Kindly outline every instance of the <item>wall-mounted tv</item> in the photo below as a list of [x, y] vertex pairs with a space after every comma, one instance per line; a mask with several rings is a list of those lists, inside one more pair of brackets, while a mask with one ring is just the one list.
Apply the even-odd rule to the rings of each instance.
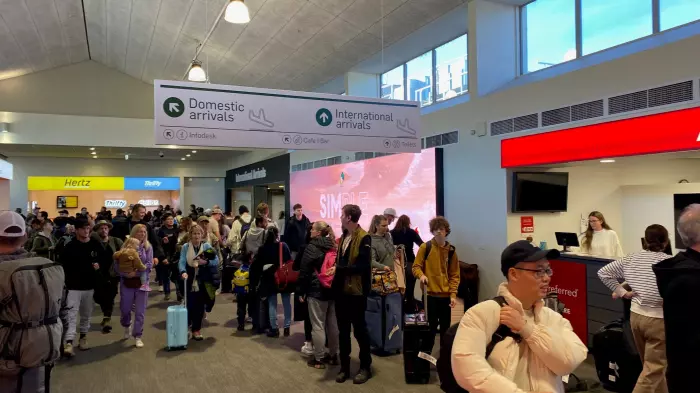
[[564, 172], [515, 172], [513, 176], [512, 199], [512, 213], [535, 212], [564, 212], [567, 210], [568, 190], [568, 173]]
[[76, 196], [57, 196], [57, 208], [61, 209], [66, 208], [77, 208], [78, 206], [78, 197]]

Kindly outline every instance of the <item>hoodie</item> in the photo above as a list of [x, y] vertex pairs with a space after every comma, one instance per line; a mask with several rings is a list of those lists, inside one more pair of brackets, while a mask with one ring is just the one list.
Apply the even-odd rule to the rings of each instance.
[[307, 229], [311, 224], [309, 219], [303, 214], [301, 220], [297, 220], [296, 216], [292, 215], [288, 222], [285, 231], [285, 240], [292, 252], [299, 252], [301, 247], [305, 241]]
[[700, 324], [700, 313], [690, 311], [697, 309], [697, 290], [700, 286], [700, 252], [690, 249], [679, 253], [674, 257], [660, 262], [652, 267], [656, 277], [658, 289], [663, 301], [663, 308], [666, 336], [666, 350], [668, 365], [666, 374], [669, 393], [688, 393], [697, 391], [696, 375], [697, 371], [697, 355], [700, 351], [700, 332], [697, 328]]
[[241, 247], [241, 241], [244, 234], [241, 234], [242, 229], [244, 224], [249, 225], [251, 230], [255, 226], [253, 221], [253, 217], [248, 213], [244, 213], [240, 218], [233, 221], [229, 235], [227, 240], [227, 244], [231, 250], [235, 253], [239, 251]]
[[241, 242], [241, 248], [245, 250], [248, 253], [257, 254], [259, 248], [263, 245], [265, 237], [265, 229], [253, 226], [246, 233], [243, 238]]
[[322, 287], [318, 277], [327, 252], [333, 248], [335, 244], [333, 239], [319, 236], [311, 239], [308, 245], [306, 245], [301, 261], [301, 266], [297, 286], [296, 294], [299, 296], [305, 296], [314, 298], [325, 301], [331, 299], [332, 293], [331, 289]]
[[371, 235], [371, 264], [373, 269], [384, 269], [387, 265], [393, 272], [394, 268], [394, 258], [396, 250], [388, 233], [384, 236], [380, 236], [376, 234]]

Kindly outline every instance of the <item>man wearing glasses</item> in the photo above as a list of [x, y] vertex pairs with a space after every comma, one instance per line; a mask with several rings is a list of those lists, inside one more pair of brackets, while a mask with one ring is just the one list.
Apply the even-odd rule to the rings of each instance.
[[[460, 386], [472, 393], [533, 392], [564, 392], [562, 377], [568, 375], [586, 358], [587, 348], [574, 332], [569, 322], [556, 312], [544, 306], [543, 299], [547, 293], [553, 272], [548, 260], [559, 257], [558, 250], [541, 250], [522, 239], [510, 245], [503, 252], [501, 258], [501, 269], [507, 280], [498, 287], [498, 295], [503, 299], [485, 301], [469, 309], [461, 320], [452, 348], [452, 368], [455, 379]], [[497, 338], [494, 334], [502, 326], [507, 327], [508, 334]], [[494, 341], [499, 342], [494, 346], [488, 345]]]

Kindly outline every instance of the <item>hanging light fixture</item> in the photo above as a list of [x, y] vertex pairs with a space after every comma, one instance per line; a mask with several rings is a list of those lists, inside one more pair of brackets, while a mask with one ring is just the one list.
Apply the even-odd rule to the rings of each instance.
[[248, 8], [245, 4], [243, 0], [230, 0], [225, 12], [224, 18], [227, 22], [237, 24], [244, 24], [250, 22], [250, 16]]
[[188, 73], [188, 80], [195, 82], [205, 82], [207, 79], [206, 74], [204, 70], [201, 66], [201, 62], [198, 60], [193, 60], [190, 69]]

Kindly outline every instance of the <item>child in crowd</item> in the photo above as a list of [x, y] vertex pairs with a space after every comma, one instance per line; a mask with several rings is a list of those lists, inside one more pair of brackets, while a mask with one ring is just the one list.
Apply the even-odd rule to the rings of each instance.
[[140, 272], [141, 287], [140, 290], [150, 292], [151, 290], [148, 281], [147, 269], [139, 257], [138, 250], [140, 243], [136, 238], [127, 238], [120, 251], [116, 252], [114, 256], [118, 263], [118, 271], [125, 274], [135, 271]]

